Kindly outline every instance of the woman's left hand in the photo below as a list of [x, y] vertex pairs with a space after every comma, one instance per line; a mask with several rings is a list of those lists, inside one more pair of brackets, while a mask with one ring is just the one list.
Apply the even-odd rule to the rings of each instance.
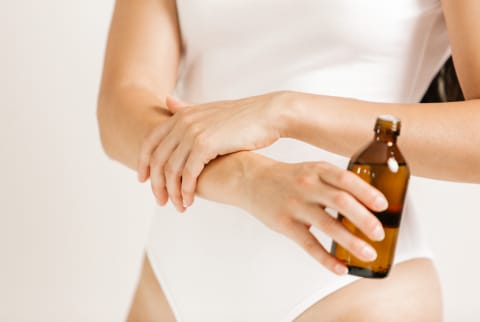
[[167, 202], [169, 197], [178, 210], [182, 212], [193, 203], [197, 179], [206, 164], [217, 156], [239, 151], [258, 149], [273, 144], [281, 135], [281, 126], [279, 118], [283, 95], [279, 92], [237, 100], [223, 101], [197, 105], [187, 105], [168, 97], [165, 104], [173, 114], [171, 118], [151, 130], [144, 140], [139, 157], [138, 168], [138, 175], [139, 181], [144, 182], [150, 177], [153, 192], [159, 204], [163, 205]]

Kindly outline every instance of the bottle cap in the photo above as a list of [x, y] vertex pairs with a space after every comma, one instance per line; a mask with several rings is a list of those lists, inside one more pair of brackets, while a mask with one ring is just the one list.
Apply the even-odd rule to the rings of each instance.
[[375, 131], [382, 129], [385, 130], [389, 130], [398, 134], [400, 133], [401, 123], [400, 119], [392, 115], [387, 114], [383, 114], [378, 116], [375, 124]]

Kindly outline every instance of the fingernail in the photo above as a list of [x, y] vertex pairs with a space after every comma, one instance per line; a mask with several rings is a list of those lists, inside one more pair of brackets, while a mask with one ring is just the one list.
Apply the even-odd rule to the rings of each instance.
[[375, 250], [369, 246], [364, 246], [361, 252], [363, 258], [367, 260], [368, 261], [372, 261], [376, 259], [377, 255]]
[[348, 268], [342, 265], [338, 264], [337, 264], [334, 269], [337, 274], [340, 275], [344, 275], [348, 273]]
[[186, 196], [182, 195], [183, 207], [187, 208], [189, 205], [189, 204], [188, 200]]
[[381, 210], [385, 210], [388, 206], [388, 202], [387, 201], [384, 197], [378, 196], [377, 196], [374, 202], [374, 205], [375, 209]]
[[384, 239], [385, 238], [385, 234], [382, 226], [381, 225], [377, 225], [374, 230], [372, 234], [373, 240], [380, 241]]

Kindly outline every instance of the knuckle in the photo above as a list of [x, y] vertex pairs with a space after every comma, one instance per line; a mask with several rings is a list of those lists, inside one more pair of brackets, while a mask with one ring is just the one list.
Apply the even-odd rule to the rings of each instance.
[[182, 194], [187, 195], [193, 194], [194, 193], [194, 189], [192, 187], [186, 186], [184, 187], [182, 187]]
[[201, 132], [202, 129], [201, 125], [195, 122], [193, 122], [189, 124], [187, 129], [187, 133], [191, 135], [192, 136], [194, 136]]
[[158, 174], [157, 182], [158, 186], [162, 188], [166, 188], [166, 182], [165, 177], [163, 173], [164, 172], [160, 172], [159, 176]]
[[313, 254], [317, 254], [318, 247], [318, 243], [310, 237], [308, 238], [304, 238], [306, 239], [302, 242], [302, 246], [308, 253]]
[[310, 173], [306, 172], [308, 173], [303, 173], [298, 175], [296, 179], [297, 184], [302, 187], [308, 187], [312, 185], [313, 183], [313, 179]]
[[209, 143], [210, 139], [204, 132], [197, 135], [196, 136], [194, 140], [194, 145], [199, 148], [203, 150], [207, 150], [208, 149], [210, 145]]
[[283, 214], [276, 216], [274, 223], [274, 229], [280, 232], [284, 232], [290, 230], [292, 226], [293, 222], [292, 218], [290, 216]]
[[175, 191], [175, 192], [170, 193], [170, 195], [171, 199], [172, 199], [177, 202], [180, 200], [181, 200], [181, 195], [180, 193]]
[[167, 162], [165, 166], [164, 170], [167, 175], [174, 175], [178, 173], [178, 170], [176, 166], [171, 162]]
[[146, 153], [142, 152], [141, 152], [138, 159], [138, 165], [145, 166], [147, 162], [148, 161], [149, 161], [148, 155]]
[[179, 128], [182, 129], [182, 132], [190, 133], [191, 129], [191, 128], [195, 126], [195, 121], [193, 115], [185, 114], [179, 119], [178, 124]]
[[192, 114], [189, 109], [184, 108], [179, 110], [178, 110], [176, 114], [175, 115], [179, 118], [179, 122], [180, 122], [185, 125], [188, 125], [193, 123], [194, 119]]
[[143, 138], [143, 143], [142, 147], [145, 147], [151, 144], [153, 137], [154, 132], [155, 134], [156, 128], [157, 127], [153, 127], [153, 128], [148, 129]]
[[185, 196], [190, 196], [194, 194], [195, 192], [195, 186], [186, 185], [182, 185], [182, 195]]
[[320, 173], [324, 173], [324, 172], [328, 171], [329, 167], [329, 164], [327, 162], [323, 161], [320, 161], [315, 163], [315, 168], [316, 172]]
[[337, 224], [337, 221], [328, 215], [323, 215], [325, 216], [321, 216], [318, 220], [318, 223], [320, 227], [317, 227], [326, 233], [330, 233], [334, 232]]
[[160, 163], [161, 161], [161, 157], [160, 153], [156, 152], [151, 156], [150, 161], [150, 165], [155, 165]]
[[330, 270], [333, 271], [335, 270], [335, 267], [337, 263], [337, 260], [330, 255], [325, 254], [323, 257], [323, 263], [322, 261], [323, 266], [324, 266]]
[[339, 209], [337, 210], [344, 209], [348, 206], [350, 199], [350, 197], [346, 192], [340, 191], [336, 193], [335, 193], [332, 200], [334, 204], [334, 205]]
[[153, 135], [150, 135], [145, 138], [141, 148], [141, 151], [144, 153], [148, 152], [151, 148], [152, 149], [155, 143]]
[[152, 166], [158, 163], [159, 160], [157, 159], [159, 159], [157, 153], [155, 153], [150, 157], [149, 164]]
[[297, 207], [300, 203], [300, 202], [297, 196], [293, 194], [289, 194], [284, 197], [284, 203], [286, 207], [286, 209], [293, 209]]
[[187, 181], [193, 180], [194, 176], [192, 169], [188, 166], [187, 166], [183, 169], [182, 174], [182, 180]]
[[151, 171], [152, 175], [152, 181], [153, 181], [163, 186], [165, 182], [164, 169], [164, 167], [162, 166], [154, 166]]
[[354, 176], [351, 172], [344, 170], [342, 171], [340, 171], [338, 175], [338, 181], [341, 186], [351, 186], [355, 178], [352, 176]]
[[317, 166], [316, 163], [312, 162], [304, 162], [303, 165], [302, 169], [305, 174], [309, 174], [313, 173], [316, 169]]
[[182, 184], [181, 191], [183, 195], [185, 195], [189, 196], [194, 194], [196, 189], [195, 185], [190, 182], [183, 182], [182, 180]]

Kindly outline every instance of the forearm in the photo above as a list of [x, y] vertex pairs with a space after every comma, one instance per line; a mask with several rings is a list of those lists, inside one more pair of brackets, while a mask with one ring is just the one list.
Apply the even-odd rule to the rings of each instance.
[[136, 170], [140, 150], [144, 138], [151, 129], [169, 118], [172, 114], [163, 107], [162, 99], [147, 90], [132, 88], [121, 89], [114, 92], [100, 94], [98, 102], [97, 113], [97, 117], [102, 145], [106, 154], [112, 159], [117, 161], [132, 169]]
[[[171, 113], [164, 108], [161, 99], [145, 90], [135, 90], [129, 89], [116, 94], [101, 95], [99, 101], [97, 115], [103, 148], [109, 157], [123, 164], [136, 171], [139, 154], [144, 138], [149, 131], [171, 117]], [[196, 194], [203, 198], [218, 202], [239, 206], [242, 199], [242, 182], [255, 168], [269, 162], [274, 161], [252, 152], [244, 151], [218, 157], [207, 164], [198, 179]]]
[[247, 183], [252, 181], [256, 173], [275, 163], [276, 161], [256, 153], [247, 151], [238, 152], [218, 157], [210, 162], [208, 164], [202, 172], [198, 179], [196, 194], [201, 197], [209, 200], [236, 206], [247, 210], [250, 206], [244, 203], [251, 199], [246, 195], [250, 192], [248, 188]]
[[350, 156], [371, 139], [374, 120], [378, 114], [392, 114], [402, 119], [402, 130], [399, 143], [414, 175], [447, 180], [471, 182], [480, 182], [480, 171], [478, 167], [480, 163], [480, 132], [477, 128], [480, 121], [480, 100], [473, 100], [462, 102], [418, 104], [399, 104], [375, 103], [350, 99], [299, 93], [291, 93], [289, 108], [285, 114], [288, 119], [285, 135], [310, 143], [335, 153]]

